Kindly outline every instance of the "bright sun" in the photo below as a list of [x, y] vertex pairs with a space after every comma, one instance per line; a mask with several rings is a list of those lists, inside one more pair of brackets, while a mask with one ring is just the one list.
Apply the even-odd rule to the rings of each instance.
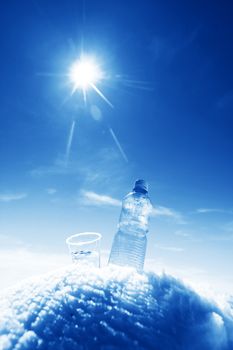
[[69, 74], [71, 82], [74, 84], [74, 90], [80, 88], [86, 91], [89, 87], [93, 87], [102, 77], [102, 73], [97, 64], [92, 60], [87, 58], [83, 58], [76, 61], [72, 66], [70, 70], [70, 74]]

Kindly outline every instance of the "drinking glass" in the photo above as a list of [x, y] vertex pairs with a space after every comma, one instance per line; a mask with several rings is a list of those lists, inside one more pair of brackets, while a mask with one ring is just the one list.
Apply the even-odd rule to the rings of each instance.
[[91, 265], [96, 267], [100, 267], [100, 243], [102, 236], [100, 233], [94, 232], [81, 232], [83, 233], [78, 233], [71, 236], [66, 239], [66, 241], [73, 263], [75, 263], [87, 265]]

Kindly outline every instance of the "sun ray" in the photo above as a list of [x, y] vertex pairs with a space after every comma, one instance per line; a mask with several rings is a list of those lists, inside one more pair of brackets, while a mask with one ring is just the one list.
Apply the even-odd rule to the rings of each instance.
[[92, 83], [90, 83], [91, 86], [102, 99], [112, 108], [114, 108], [113, 104], [109, 101], [101, 91]]
[[122, 147], [115, 134], [111, 127], [109, 127], [109, 131], [117, 147], [120, 152], [121, 156], [122, 156], [126, 163], [128, 163], [128, 159]]
[[71, 127], [68, 138], [66, 150], [66, 155], [65, 159], [66, 161], [66, 165], [68, 165], [69, 160], [70, 156], [70, 152], [73, 138], [75, 126], [76, 125], [76, 121], [74, 119], [71, 125]]

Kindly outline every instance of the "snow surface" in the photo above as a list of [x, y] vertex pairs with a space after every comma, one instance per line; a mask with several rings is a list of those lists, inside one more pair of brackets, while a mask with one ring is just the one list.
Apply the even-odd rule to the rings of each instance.
[[131, 269], [122, 267], [107, 267], [100, 269], [80, 267], [74, 265], [38, 278], [29, 280], [6, 291], [1, 298], [0, 307], [0, 350], [13, 349], [17, 350], [36, 349], [54, 350], [69, 349], [81, 350], [88, 349], [98, 349], [111, 350], [121, 348], [125, 349], [186, 350], [221, 350], [233, 349], [233, 314], [230, 309], [223, 311], [213, 302], [203, 298], [179, 281], [169, 276], [158, 276], [152, 273], [147, 273], [140, 275]]

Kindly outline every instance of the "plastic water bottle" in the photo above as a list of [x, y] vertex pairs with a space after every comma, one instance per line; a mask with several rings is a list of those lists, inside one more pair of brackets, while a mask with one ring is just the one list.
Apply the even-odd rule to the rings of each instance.
[[136, 268], [138, 272], [142, 272], [144, 264], [147, 243], [148, 221], [152, 206], [148, 194], [148, 184], [143, 180], [137, 180], [135, 183], [134, 189], [124, 198], [118, 226], [118, 230], [115, 235], [109, 259], [109, 263], [124, 266], [130, 266]]

